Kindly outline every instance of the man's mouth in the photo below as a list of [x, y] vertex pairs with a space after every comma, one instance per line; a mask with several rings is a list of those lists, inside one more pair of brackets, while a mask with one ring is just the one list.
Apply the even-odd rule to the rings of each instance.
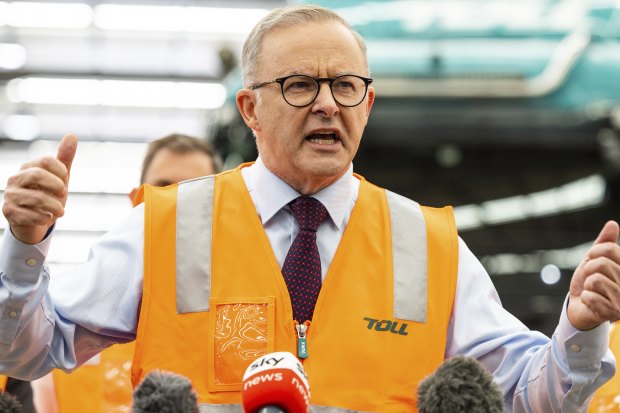
[[326, 131], [324, 132], [316, 132], [311, 134], [306, 137], [306, 140], [310, 141], [310, 142], [323, 145], [327, 145], [334, 144], [339, 138], [335, 132], [330, 132]]

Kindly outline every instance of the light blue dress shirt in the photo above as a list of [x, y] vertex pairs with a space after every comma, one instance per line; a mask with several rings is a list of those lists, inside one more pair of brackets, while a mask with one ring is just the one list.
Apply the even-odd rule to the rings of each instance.
[[[44, 260], [53, 235], [34, 246], [22, 244], [6, 230], [0, 252], [0, 372], [19, 378], [30, 379], [42, 376], [54, 368], [73, 369], [113, 343], [130, 341], [135, 338], [143, 280], [143, 206], [138, 206], [116, 227], [95, 243], [85, 264], [62, 274], [50, 275]], [[463, 241], [459, 239], [459, 263], [456, 296], [449, 326], [446, 357], [459, 354], [476, 358], [490, 370], [504, 395], [506, 411], [547, 413], [585, 411], [584, 404], [595, 390], [613, 375], [615, 368], [613, 357], [608, 349], [609, 322], [587, 332], [577, 331], [567, 319], [565, 305], [556, 330], [551, 339], [538, 332], [530, 331], [503, 308], [488, 274]], [[255, 164], [241, 171], [280, 267], [298, 230], [296, 222], [286, 205], [300, 195], [267, 169], [259, 158]], [[352, 165], [346, 174], [333, 184], [313, 195], [325, 205], [329, 215], [318, 230], [318, 242], [324, 278], [346, 226], [358, 194], [359, 180], [352, 175]]]

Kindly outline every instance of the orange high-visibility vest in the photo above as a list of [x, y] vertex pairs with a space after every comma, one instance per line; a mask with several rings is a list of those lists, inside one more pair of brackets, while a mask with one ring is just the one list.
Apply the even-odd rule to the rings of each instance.
[[[152, 369], [170, 370], [191, 379], [203, 411], [239, 411], [242, 374], [248, 365], [259, 356], [274, 351], [297, 352], [297, 338], [288, 291], [267, 237], [239, 169], [163, 188], [145, 187], [143, 195], [145, 206], [145, 250], [143, 294], [132, 373], [134, 386]], [[456, 285], [458, 250], [457, 234], [451, 208], [436, 209], [421, 207], [412, 201], [372, 185], [359, 176], [361, 182], [357, 199], [341, 241], [324, 281], [307, 334], [308, 358], [302, 361], [309, 379], [312, 408], [325, 413], [338, 408], [354, 411], [393, 412], [416, 411], [416, 385], [443, 361]]]
[[132, 359], [135, 346], [133, 342], [126, 344], [119, 344], [111, 346], [94, 358], [69, 374], [59, 370], [53, 370], [53, 380], [59, 413], [126, 413], [130, 411], [133, 392], [130, 374]]
[[[615, 375], [607, 382], [597, 390], [593, 397], [588, 409], [588, 413], [620, 413], [620, 373], [617, 371]], [[616, 360], [620, 360], [620, 320], [611, 325], [610, 334], [610, 348], [616, 359]]]
[[3, 393], [6, 389], [7, 381], [8, 381], [8, 377], [4, 375], [0, 375], [0, 389]]

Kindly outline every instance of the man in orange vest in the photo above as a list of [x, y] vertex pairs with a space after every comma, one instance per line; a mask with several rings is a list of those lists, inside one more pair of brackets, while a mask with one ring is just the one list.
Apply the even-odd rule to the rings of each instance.
[[[36, 391], [35, 402], [38, 411], [48, 413], [100, 413], [129, 412], [132, 399], [132, 390], [130, 372], [134, 350], [134, 343], [112, 345], [70, 374], [55, 369], [51, 374], [33, 382]], [[180, 134], [172, 134], [149, 143], [142, 166], [140, 183], [159, 187], [220, 172], [223, 164], [219, 156], [208, 143], [200, 139]], [[130, 194], [132, 203], [138, 190], [136, 187]]]
[[64, 213], [67, 184], [78, 141], [74, 134], [63, 137], [57, 155], [26, 164], [8, 183], [3, 211], [11, 226], [0, 251], [1, 292], [4, 324], [0, 336], [0, 370], [24, 377], [38, 376], [55, 367], [71, 370], [113, 343], [137, 340], [132, 375], [134, 386], [152, 369], [167, 369], [191, 378], [202, 411], [240, 411], [243, 370], [259, 356], [275, 351], [294, 351], [302, 361], [310, 382], [312, 408], [317, 411], [389, 412], [416, 411], [416, 385], [446, 358], [458, 354], [478, 358], [491, 373], [503, 394], [506, 411], [582, 412], [594, 391], [613, 375], [615, 365], [608, 347], [609, 321], [620, 318], [620, 252], [618, 223], [606, 223], [574, 274], [553, 340], [531, 331], [503, 309], [485, 269], [458, 236], [451, 208], [429, 208], [371, 184], [353, 172], [353, 162], [375, 98], [363, 39], [338, 14], [320, 6], [290, 6], [274, 10], [253, 28], [242, 51], [243, 88], [236, 93], [237, 108], [255, 137], [259, 155], [257, 161], [214, 176], [157, 189], [146, 187], [136, 198], [145, 202], [95, 246], [90, 261], [48, 288], [49, 273], [42, 267], [54, 222]]

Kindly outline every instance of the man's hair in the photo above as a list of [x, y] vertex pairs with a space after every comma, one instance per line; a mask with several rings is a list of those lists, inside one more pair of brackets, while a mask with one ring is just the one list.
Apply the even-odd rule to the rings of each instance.
[[151, 142], [148, 146], [147, 153], [143, 161], [140, 180], [140, 183], [143, 184], [145, 179], [146, 173], [156, 154], [164, 148], [176, 153], [181, 153], [202, 152], [211, 158], [215, 173], [220, 172], [223, 166], [221, 158], [211, 146], [211, 145], [204, 140], [180, 134], [172, 134]]
[[340, 23], [348, 29], [354, 36], [363, 54], [364, 59], [367, 61], [367, 51], [365, 42], [361, 35], [357, 32], [340, 16], [331, 10], [321, 6], [313, 5], [299, 5], [295, 6], [287, 6], [276, 9], [259, 21], [254, 27], [248, 36], [243, 46], [241, 62], [244, 86], [248, 87], [256, 81], [255, 76], [261, 53], [263, 40], [266, 34], [272, 30], [277, 28], [292, 27], [310, 23], [335, 21]]

